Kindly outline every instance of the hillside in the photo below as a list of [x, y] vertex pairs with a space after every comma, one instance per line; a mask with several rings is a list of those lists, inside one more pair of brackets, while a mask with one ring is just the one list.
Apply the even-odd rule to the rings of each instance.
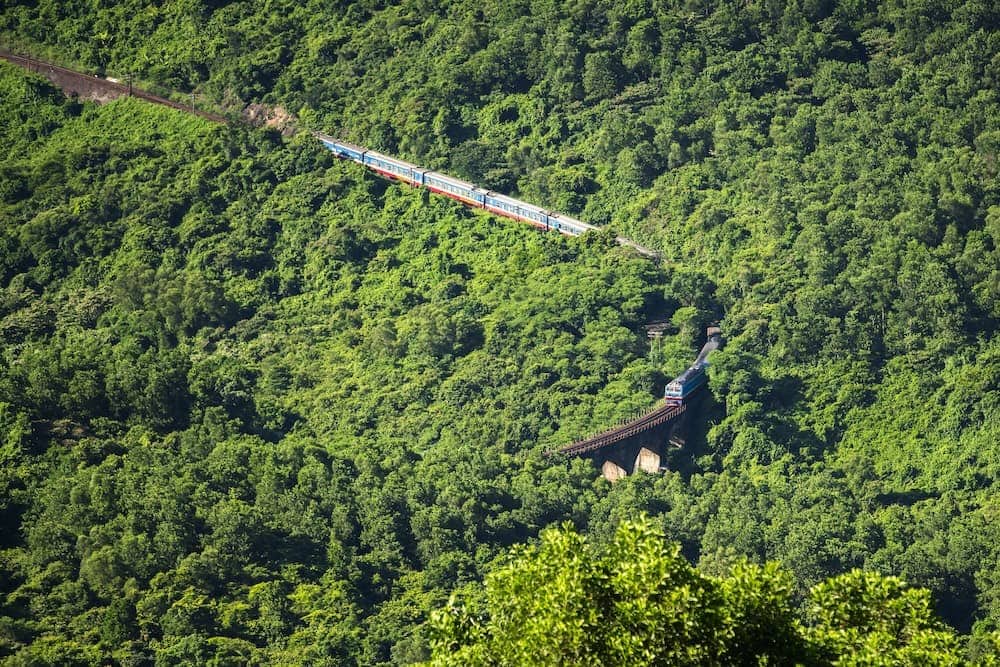
[[[859, 566], [930, 588], [937, 612], [958, 631], [980, 637], [1000, 624], [1000, 532], [995, 521], [1000, 463], [1000, 178], [1000, 17], [992, 3], [580, 3], [363, 2], [331, 8], [315, 3], [117, 3], [113, 8], [41, 0], [0, 9], [4, 40], [112, 75], [134, 69], [140, 78], [218, 100], [280, 104], [310, 126], [470, 178], [611, 227], [666, 255], [659, 269], [612, 247], [607, 236], [572, 243], [504, 225], [371, 178], [299, 142], [206, 126], [120, 101], [99, 110], [63, 102], [8, 73], [3, 143], [14, 156], [3, 165], [4, 356], [2, 399], [19, 462], [4, 516], [25, 526], [24, 541], [8, 537], [12, 582], [48, 589], [45, 571], [79, 597], [29, 612], [26, 591], [8, 601], [14, 647], [61, 608], [65, 626], [128, 590], [158, 587], [162, 610], [182, 606], [209, 625], [149, 630], [166, 647], [185, 637], [230, 637], [262, 646], [268, 639], [338, 627], [335, 645], [366, 664], [421, 656], [421, 639], [409, 631], [455, 584], [480, 577], [495, 554], [564, 518], [604, 540], [621, 520], [647, 510], [705, 573], [722, 573], [740, 556], [779, 560], [794, 573], [798, 595], [828, 576]], [[704, 425], [661, 477], [635, 476], [609, 489], [582, 463], [548, 465], [540, 453], [648, 405], [666, 378], [691, 358], [702, 325], [719, 317], [729, 342], [714, 358]], [[204, 514], [141, 576], [127, 569], [100, 586], [87, 581], [92, 553], [109, 573], [132, 562], [111, 556], [162, 521], [129, 519], [107, 530], [109, 516], [129, 516], [114, 500], [78, 515], [61, 510], [72, 499], [90, 507], [100, 466], [129, 471], [121, 457], [146, 446], [193, 480], [170, 492]], [[220, 497], [234, 502], [230, 534], [290, 541], [273, 564], [255, 561], [261, 543], [244, 542], [239, 577], [227, 570], [211, 588], [193, 573], [223, 522]], [[262, 509], [309, 479], [312, 456], [332, 479], [313, 528], [298, 527], [316, 485], [278, 519]], [[639, 326], [665, 316], [681, 325], [658, 358], [649, 358]], [[28, 554], [62, 543], [59, 557]], [[56, 514], [62, 528], [34, 529]], [[234, 628], [210, 636], [191, 627]], [[321, 607], [341, 617], [307, 616]]]
[[3, 525], [4, 571], [4, 653], [64, 664], [153, 652], [162, 660], [202, 662], [207, 656], [354, 660], [366, 665], [422, 653], [411, 631], [456, 583], [474, 578], [499, 551], [568, 516], [583, 522], [594, 496], [592, 469], [582, 462], [551, 468], [542, 451], [646, 404], [663, 377], [644, 357], [637, 325], [664, 305], [665, 273], [600, 236], [573, 242], [472, 213], [459, 205], [387, 184], [354, 165], [340, 163], [308, 138], [286, 145], [276, 136], [215, 125], [127, 98], [98, 108], [65, 100], [48, 85], [2, 66], [5, 163], [0, 181], [4, 195], [0, 399], [3, 433]]

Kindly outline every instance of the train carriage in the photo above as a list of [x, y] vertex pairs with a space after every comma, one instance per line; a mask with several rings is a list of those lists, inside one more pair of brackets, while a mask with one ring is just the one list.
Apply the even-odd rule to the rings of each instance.
[[683, 373], [667, 384], [665, 389], [664, 396], [665, 401], [669, 404], [681, 405], [686, 398], [707, 381], [707, 373], [706, 375], [707, 362], [700, 362], [691, 366]]
[[416, 186], [421, 186], [422, 188], [425, 184], [425, 179], [426, 175], [430, 170], [418, 167], [413, 167], [411, 171], [412, 171], [411, 183]]
[[339, 157], [349, 159], [364, 164], [364, 156], [367, 151], [363, 148], [352, 144], [331, 138], [324, 135], [319, 135], [320, 141], [330, 150]]
[[416, 174], [420, 172], [421, 176], [426, 172], [415, 165], [397, 159], [374, 151], [365, 151], [363, 158], [363, 164], [376, 171], [384, 175], [397, 180], [403, 180], [410, 183], [414, 183], [416, 179]]
[[579, 236], [588, 231], [596, 229], [596, 227], [566, 215], [558, 213], [550, 213], [548, 217], [548, 222], [549, 228], [554, 229], [564, 234], [572, 236]]
[[668, 404], [679, 405], [696, 390], [707, 382], [708, 357], [711, 352], [719, 348], [722, 343], [721, 327], [714, 325], [707, 329], [707, 340], [693, 364], [683, 373], [667, 384], [664, 394], [664, 398]]
[[423, 185], [430, 190], [479, 207], [483, 207], [486, 192], [471, 183], [436, 172], [425, 172]]
[[495, 192], [487, 192], [485, 199], [484, 208], [496, 214], [524, 221], [544, 229], [549, 229], [548, 220], [549, 214], [539, 207]]

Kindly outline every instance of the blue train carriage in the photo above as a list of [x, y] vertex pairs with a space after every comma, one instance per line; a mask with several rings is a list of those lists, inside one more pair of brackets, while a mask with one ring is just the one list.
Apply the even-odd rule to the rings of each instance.
[[322, 134], [317, 133], [316, 135], [324, 145], [338, 157], [352, 160], [359, 163], [364, 163], [364, 156], [367, 151], [363, 148]]
[[424, 168], [414, 166], [411, 170], [412, 173], [411, 184], [418, 187], [423, 187], [425, 184], [425, 175], [431, 171]]
[[693, 364], [683, 373], [667, 384], [664, 394], [664, 398], [667, 403], [673, 405], [681, 405], [687, 397], [707, 382], [707, 370], [709, 363], [707, 359], [710, 353], [720, 347], [723, 342], [721, 328], [716, 325], [711, 325], [707, 330], [707, 340]]
[[423, 186], [432, 191], [477, 207], [483, 207], [486, 192], [474, 184], [437, 172], [428, 171], [423, 174]]
[[495, 214], [527, 222], [542, 229], [549, 229], [548, 221], [549, 217], [548, 213], [539, 207], [492, 191], [485, 194], [484, 208]]
[[413, 184], [422, 185], [426, 170], [410, 163], [373, 151], [365, 151], [362, 163], [375, 171], [390, 178]]
[[548, 227], [566, 235], [573, 236], [579, 236], [588, 231], [594, 230], [598, 228], [561, 213], [550, 213], [548, 216]]

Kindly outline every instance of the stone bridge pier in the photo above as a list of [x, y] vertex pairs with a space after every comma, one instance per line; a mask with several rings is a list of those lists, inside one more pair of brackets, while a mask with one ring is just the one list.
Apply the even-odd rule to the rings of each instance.
[[585, 457], [593, 461], [607, 480], [613, 481], [638, 471], [653, 473], [661, 472], [669, 448], [683, 446], [686, 421], [686, 406], [663, 402], [645, 413], [628, 422], [550, 453]]
[[684, 445], [685, 413], [674, 420], [661, 424], [614, 444], [597, 449], [590, 453], [589, 457], [601, 471], [602, 477], [613, 482], [635, 472], [658, 473], [666, 469], [665, 462], [669, 450]]

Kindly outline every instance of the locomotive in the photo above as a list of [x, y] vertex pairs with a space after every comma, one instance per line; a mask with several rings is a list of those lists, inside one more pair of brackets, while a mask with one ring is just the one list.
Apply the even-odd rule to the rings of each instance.
[[468, 205], [484, 209], [492, 213], [528, 223], [545, 230], [554, 230], [569, 236], [577, 236], [598, 228], [566, 215], [545, 210], [537, 206], [444, 174], [423, 168], [375, 151], [360, 147], [320, 133], [315, 133], [318, 139], [337, 156], [357, 162], [385, 176], [450, 197]]
[[693, 364], [681, 374], [666, 385], [664, 395], [665, 402], [670, 405], [681, 405], [686, 398], [707, 382], [707, 369], [709, 365], [707, 358], [710, 352], [718, 348], [721, 344], [721, 329], [715, 325], [707, 329], [707, 341]]

